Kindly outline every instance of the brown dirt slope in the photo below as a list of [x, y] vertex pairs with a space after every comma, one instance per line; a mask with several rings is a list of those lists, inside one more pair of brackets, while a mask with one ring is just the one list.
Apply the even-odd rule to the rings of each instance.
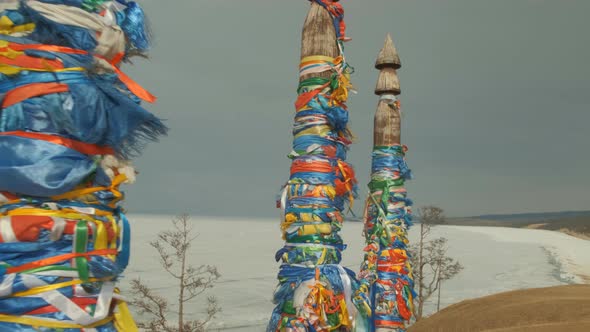
[[477, 299], [464, 301], [446, 308], [428, 318], [424, 319], [410, 327], [408, 332], [476, 332], [480, 331], [493, 332], [554, 332], [558, 331], [579, 332], [590, 332], [590, 285], [569, 285], [556, 287], [521, 290], [497, 294]]

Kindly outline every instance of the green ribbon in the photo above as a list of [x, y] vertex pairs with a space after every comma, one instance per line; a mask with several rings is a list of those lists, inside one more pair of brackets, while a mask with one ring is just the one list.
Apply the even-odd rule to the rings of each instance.
[[288, 240], [289, 243], [308, 243], [329, 244], [340, 244], [341, 240], [342, 239], [336, 238], [325, 238], [320, 235], [316, 234], [311, 235], [299, 236], [290, 237]]
[[332, 314], [327, 314], [327, 320], [329, 325], [332, 326], [338, 326], [340, 323], [340, 317], [339, 313], [334, 313]]
[[92, 12], [96, 12], [96, 10], [107, 0], [84, 0], [81, 6], [81, 7], [87, 11]]
[[[402, 186], [405, 182], [404, 178], [394, 179], [380, 180], [371, 180], [368, 186], [371, 192], [375, 192], [381, 190], [382, 192], [381, 202], [385, 202], [386, 205], [389, 201], [390, 193], [390, 189], [393, 187], [398, 187]], [[369, 195], [372, 197], [374, 195]]]
[[296, 314], [296, 310], [293, 305], [293, 301], [291, 300], [289, 301], [285, 301], [282, 308], [282, 312], [290, 315], [294, 315]]
[[381, 152], [389, 154], [398, 154], [402, 156], [405, 156], [405, 152], [403, 146], [397, 145], [395, 146], [375, 146], [373, 149], [374, 152]]
[[24, 272], [22, 273], [32, 274], [41, 272], [52, 271], [77, 271], [77, 269], [68, 267], [60, 266], [43, 266], [45, 267], [41, 267]]
[[[75, 228], [75, 242], [74, 253], [87, 253], [88, 235], [88, 226], [86, 221], [78, 221]], [[85, 257], [76, 257], [75, 260], [76, 265], [80, 279], [85, 283], [89, 282], [89, 276], [88, 259]]]
[[329, 82], [330, 84], [329, 86], [332, 91], [338, 88], [339, 86], [338, 73], [333, 73], [330, 78], [314, 77], [301, 81], [297, 90], [297, 93], [300, 94], [304, 91], [305, 88], [316, 86], [321, 86]]

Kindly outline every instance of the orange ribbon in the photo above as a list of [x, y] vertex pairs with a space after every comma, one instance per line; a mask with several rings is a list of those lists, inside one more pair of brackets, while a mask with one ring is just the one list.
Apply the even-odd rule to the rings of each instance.
[[327, 82], [327, 83], [323, 85], [312, 91], [306, 92], [299, 95], [297, 100], [295, 104], [295, 107], [297, 111], [303, 108], [304, 107], [315, 97], [324, 89], [330, 85], [330, 82]]
[[147, 102], [152, 103], [156, 102], [156, 97], [137, 83], [124, 73], [115, 65], [111, 63], [112, 64], [112, 68], [118, 76], [121, 81], [126, 85], [128, 89], [138, 97]]
[[343, 178], [345, 179], [344, 181], [337, 179], [335, 181], [336, 190], [338, 195], [342, 195], [348, 192], [349, 193], [350, 209], [352, 209], [354, 202], [354, 197], [351, 183], [355, 183], [356, 181], [354, 171], [352, 167], [348, 164], [339, 160], [338, 162], [338, 166]]
[[405, 328], [404, 323], [398, 322], [389, 321], [381, 320], [375, 320], [375, 326], [380, 327], [400, 328]]
[[11, 267], [6, 270], [7, 274], [18, 273], [29, 270], [52, 265], [68, 260], [78, 257], [84, 257], [88, 259], [92, 256], [100, 256], [115, 255], [118, 253], [117, 249], [103, 249], [101, 250], [96, 250], [84, 253], [70, 253], [56, 256], [32, 262], [22, 265], [14, 267]]
[[[156, 101], [156, 97], [142, 87], [119, 69], [117, 65], [123, 58], [123, 54], [117, 54], [114, 58], [110, 60], [97, 55], [92, 55], [98, 58], [107, 61], [118, 76], [121, 81], [126, 85], [128, 89], [138, 97], [145, 101], [152, 103]], [[54, 45], [32, 44], [20, 44], [9, 42], [7, 47], [0, 48], [0, 51], [10, 49], [17, 51], [23, 51], [29, 49], [70, 54], [89, 54], [87, 51]], [[61, 62], [57, 60], [49, 60], [41, 59], [51, 64], [51, 61], [57, 61], [61, 66]]]
[[292, 163], [291, 168], [291, 174], [302, 172], [332, 173], [335, 169], [328, 162], [316, 161], [307, 161], [297, 160]]
[[113, 149], [109, 147], [101, 146], [82, 142], [66, 138], [48, 134], [20, 131], [12, 131], [10, 132], [1, 132], [0, 136], [14, 136], [33, 139], [41, 140], [49, 142], [55, 144], [64, 146], [77, 151], [84, 154], [89, 155], [110, 155], [115, 154]]
[[48, 94], [68, 92], [69, 90], [68, 85], [59, 83], [51, 82], [53, 83], [35, 83], [24, 85], [7, 92], [1, 106], [3, 108], [5, 108], [21, 102], [27, 99], [44, 95]]
[[9, 42], [7, 47], [1, 48], [0, 47], [0, 51], [4, 51], [10, 49], [17, 51], [22, 51], [30, 49], [38, 50], [42, 51], [55, 52], [70, 54], [88, 54], [88, 52], [81, 50], [61, 46], [40, 44], [21, 44]]
[[63, 63], [59, 60], [55, 60], [33, 57], [23, 54], [22, 54], [12, 58], [0, 55], [0, 60], [2, 64], [11, 66], [28, 68], [33, 69], [64, 69]]

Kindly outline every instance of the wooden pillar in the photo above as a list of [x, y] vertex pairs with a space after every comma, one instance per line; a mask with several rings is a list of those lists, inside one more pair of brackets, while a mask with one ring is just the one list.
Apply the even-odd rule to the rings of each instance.
[[384, 46], [378, 56], [375, 66], [380, 72], [374, 93], [382, 97], [378, 104], [374, 122], [374, 146], [392, 146], [401, 144], [401, 119], [400, 112], [393, 107], [394, 98], [389, 98], [393, 96], [398, 96], [401, 92], [399, 79], [396, 70], [402, 67], [397, 51], [389, 34], [388, 33]]
[[[334, 0], [313, 0], [306, 18], [302, 32], [300, 74], [293, 133], [293, 152], [288, 156], [292, 159], [291, 174], [283, 190], [279, 204], [283, 211], [281, 225], [285, 245], [279, 252], [276, 258], [282, 260], [278, 289], [274, 301], [277, 305], [269, 323], [268, 331], [351, 331], [354, 306], [351, 301], [352, 289], [338, 286], [352, 284], [353, 274], [346, 272], [341, 265], [341, 253], [345, 248], [340, 232], [344, 220], [342, 216], [346, 203], [354, 199], [356, 182], [353, 167], [346, 162], [346, 147], [351, 143], [346, 102], [350, 87], [348, 66], [342, 53], [342, 42], [345, 38], [343, 16], [345, 10]], [[331, 301], [340, 297], [342, 301]]]
[[380, 71], [375, 91], [380, 97], [374, 121], [374, 141], [369, 199], [367, 199], [364, 219], [366, 240], [365, 255], [359, 276], [361, 286], [355, 296], [356, 302], [365, 305], [370, 305], [370, 316], [365, 313], [369, 330], [379, 332], [404, 331], [406, 322], [411, 318], [410, 303], [403, 296], [410, 293], [413, 284], [411, 269], [407, 256], [407, 233], [411, 211], [410, 201], [406, 198], [405, 180], [412, 178], [405, 161], [405, 148], [401, 143], [401, 122], [400, 105], [397, 97], [401, 91], [396, 70], [402, 66], [390, 35], [387, 35], [383, 48], [379, 54], [375, 66]]

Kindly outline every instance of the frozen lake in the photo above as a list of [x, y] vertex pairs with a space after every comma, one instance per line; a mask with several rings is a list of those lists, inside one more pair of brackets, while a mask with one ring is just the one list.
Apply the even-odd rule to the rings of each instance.
[[[590, 276], [590, 242], [552, 231], [489, 227], [439, 226], [432, 229], [432, 237], [445, 236], [449, 241], [449, 256], [455, 258], [464, 266], [464, 270], [453, 279], [443, 284], [441, 295], [441, 308], [462, 300], [515, 289], [541, 287], [585, 282], [581, 275]], [[192, 217], [199, 236], [192, 249], [191, 261], [194, 265], [207, 264], [217, 266], [223, 277], [210, 293], [216, 295], [223, 310], [214, 325], [221, 330], [248, 332], [263, 332], [274, 305], [270, 302], [276, 282], [279, 263], [274, 262], [274, 254], [282, 245], [278, 220], [220, 219], [216, 218]], [[124, 294], [129, 296], [128, 283], [130, 279], [139, 277], [163, 295], [174, 299], [175, 286], [157, 262], [156, 252], [148, 243], [156, 238], [156, 234], [170, 226], [170, 216], [132, 215], [128, 217], [132, 224], [132, 259], [121, 285]], [[362, 222], [347, 222], [344, 227], [342, 235], [349, 248], [343, 253], [343, 265], [357, 272], [363, 253], [364, 240], [361, 235]], [[188, 308], [197, 318], [205, 308], [197, 302]], [[418, 228], [414, 227], [410, 234], [410, 241], [417, 239]], [[432, 304], [426, 309], [430, 311], [435, 308]]]

